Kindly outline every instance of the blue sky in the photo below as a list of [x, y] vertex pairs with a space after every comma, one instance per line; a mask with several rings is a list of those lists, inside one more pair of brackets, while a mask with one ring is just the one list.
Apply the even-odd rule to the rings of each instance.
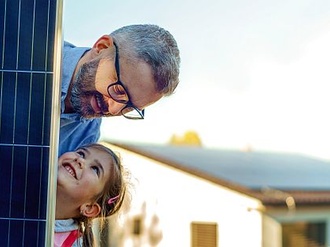
[[197, 131], [205, 147], [232, 149], [245, 149], [295, 152], [330, 159], [330, 99], [329, 95], [330, 67], [330, 0], [302, 0], [254, 1], [234, 0], [230, 1], [218, 0], [193, 1], [181, 0], [107, 1], [101, 0], [76, 2], [66, 0], [64, 4], [64, 19], [63, 23], [64, 39], [80, 46], [91, 46], [98, 37], [124, 25], [140, 23], [153, 23], [168, 29], [175, 37], [181, 51], [182, 62], [180, 80], [180, 84], [175, 94], [146, 109], [146, 119], [142, 121], [130, 121], [120, 117], [104, 119], [102, 129], [102, 138], [139, 142], [158, 143], [167, 143], [172, 134], [182, 135], [189, 130]]

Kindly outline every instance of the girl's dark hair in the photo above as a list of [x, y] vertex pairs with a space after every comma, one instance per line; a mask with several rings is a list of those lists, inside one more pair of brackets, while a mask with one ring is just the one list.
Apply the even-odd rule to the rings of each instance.
[[[110, 172], [110, 176], [102, 192], [95, 196], [95, 203], [99, 204], [101, 208], [101, 213], [95, 217], [100, 219], [101, 227], [104, 226], [105, 218], [114, 214], [119, 211], [123, 203], [125, 197], [126, 189], [126, 185], [124, 179], [123, 170], [124, 170], [119, 156], [114, 152], [112, 150], [101, 144], [95, 143], [91, 143], [80, 148], [96, 149], [108, 153], [110, 158], [109, 161], [111, 164]], [[79, 226], [79, 230], [82, 234], [83, 242], [82, 247], [90, 247], [94, 246], [94, 237], [92, 229], [92, 222], [94, 218], [90, 218], [83, 216], [75, 219]], [[119, 197], [112, 203], [108, 204], [109, 198]]]

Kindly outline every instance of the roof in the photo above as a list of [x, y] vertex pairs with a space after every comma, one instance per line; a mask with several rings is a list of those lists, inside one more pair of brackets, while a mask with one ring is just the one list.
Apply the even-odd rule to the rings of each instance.
[[269, 204], [273, 205], [282, 204], [287, 196], [293, 196], [296, 202], [302, 204], [330, 204], [330, 162], [298, 154], [288, 153], [244, 151], [232, 150], [214, 149], [190, 146], [180, 146], [128, 143], [111, 142], [112, 144], [137, 153], [161, 162], [170, 166], [238, 191], [258, 198], [262, 200], [264, 204]]

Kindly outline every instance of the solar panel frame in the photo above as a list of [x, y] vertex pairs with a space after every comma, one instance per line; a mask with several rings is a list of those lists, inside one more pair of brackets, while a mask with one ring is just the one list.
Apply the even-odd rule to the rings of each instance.
[[1, 191], [0, 196], [0, 236], [2, 240], [2, 246], [52, 246], [54, 229], [58, 144], [60, 113], [60, 88], [61, 66], [62, 33], [62, 0], [0, 0], [0, 125], [0, 173], [2, 177], [0, 184]]

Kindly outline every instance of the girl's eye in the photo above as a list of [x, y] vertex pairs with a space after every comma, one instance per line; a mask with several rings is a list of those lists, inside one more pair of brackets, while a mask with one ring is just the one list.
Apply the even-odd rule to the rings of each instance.
[[100, 168], [97, 166], [92, 166], [91, 168], [97, 175], [98, 177], [100, 174]]
[[85, 158], [85, 153], [83, 151], [79, 150], [76, 152], [81, 158]]

